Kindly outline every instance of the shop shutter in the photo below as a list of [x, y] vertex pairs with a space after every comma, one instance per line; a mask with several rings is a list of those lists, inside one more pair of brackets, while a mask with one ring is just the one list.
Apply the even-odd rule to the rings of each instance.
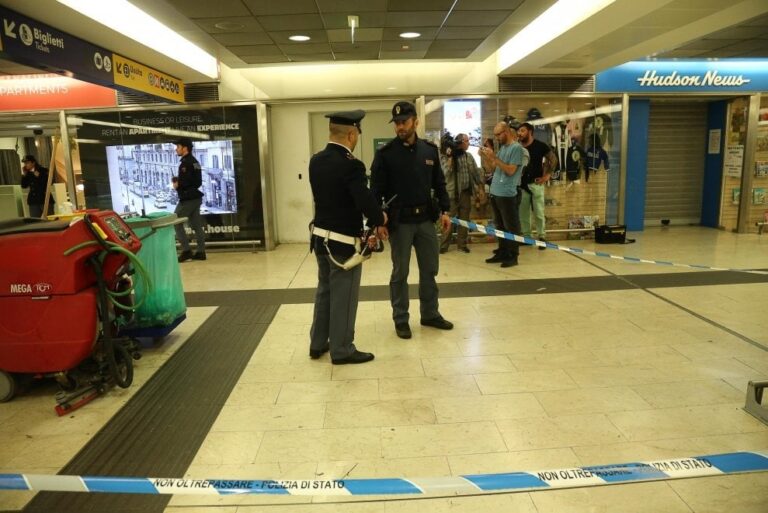
[[688, 224], [700, 224], [701, 213], [707, 130], [707, 102], [684, 103], [651, 102], [650, 108], [645, 215], [645, 225], [650, 226], [660, 225], [660, 219], [670, 219], [673, 225]]

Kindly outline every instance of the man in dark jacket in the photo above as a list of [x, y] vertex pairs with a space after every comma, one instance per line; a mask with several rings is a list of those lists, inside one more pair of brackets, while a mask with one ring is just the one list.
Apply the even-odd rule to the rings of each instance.
[[176, 232], [182, 251], [178, 258], [179, 263], [190, 259], [201, 260], [206, 260], [205, 245], [205, 235], [200, 211], [203, 194], [199, 189], [202, 184], [202, 173], [200, 164], [192, 154], [193, 142], [188, 138], [181, 138], [174, 142], [177, 154], [181, 159], [179, 166], [178, 176], [172, 179], [173, 186], [176, 190], [179, 198], [175, 211], [178, 217], [187, 217], [190, 226], [195, 233], [197, 244], [195, 254], [191, 252], [188, 238], [183, 224], [175, 225]]
[[[379, 229], [381, 239], [390, 238], [393, 269], [390, 280], [390, 296], [396, 333], [399, 338], [409, 339], [412, 335], [409, 323], [409, 306], [408, 279], [411, 248], [415, 249], [419, 271], [420, 325], [446, 330], [453, 329], [453, 324], [443, 318], [438, 309], [438, 288], [436, 282], [439, 266], [438, 242], [434, 223], [440, 220], [442, 232], [447, 232], [451, 224], [449, 213], [451, 205], [439, 159], [437, 146], [418, 137], [416, 131], [418, 120], [415, 106], [409, 102], [398, 102], [392, 107], [392, 120], [397, 136], [377, 151], [372, 164], [371, 184], [375, 197], [389, 199], [396, 195], [396, 199], [390, 208], [392, 219], [390, 228], [383, 227]], [[433, 191], [436, 202], [432, 200]]]
[[[30, 189], [27, 198], [30, 217], [34, 217], [39, 218], [43, 216], [43, 212], [48, 182], [49, 170], [39, 165], [33, 155], [26, 155], [22, 160], [22, 174], [21, 187]], [[49, 204], [49, 213], [52, 213], [53, 198], [51, 197]]]
[[318, 264], [318, 280], [310, 338], [310, 358], [317, 359], [330, 350], [332, 364], [356, 364], [374, 360], [374, 354], [358, 351], [353, 341], [362, 266], [359, 262], [352, 267], [350, 259], [361, 249], [361, 238], [364, 214], [370, 226], [384, 226], [388, 219], [368, 188], [364, 164], [352, 155], [360, 134], [360, 122], [366, 113], [361, 110], [329, 114], [329, 141], [326, 148], [312, 157], [309, 166], [309, 174], [315, 207], [311, 242]]

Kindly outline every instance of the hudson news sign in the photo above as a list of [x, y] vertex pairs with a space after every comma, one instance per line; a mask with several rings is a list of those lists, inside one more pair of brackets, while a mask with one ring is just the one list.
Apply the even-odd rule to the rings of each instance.
[[631, 62], [596, 74], [596, 92], [618, 92], [641, 93], [666, 92], [751, 92], [768, 91], [768, 59], [746, 59], [742, 60], [696, 61], [643, 61]]

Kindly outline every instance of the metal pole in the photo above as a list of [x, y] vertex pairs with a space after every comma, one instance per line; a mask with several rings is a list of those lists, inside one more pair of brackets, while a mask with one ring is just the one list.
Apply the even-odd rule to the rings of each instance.
[[261, 186], [262, 210], [264, 230], [264, 245], [266, 250], [275, 250], [277, 233], [276, 228], [275, 217], [274, 180], [273, 176], [272, 157], [270, 152], [269, 131], [269, 112], [266, 104], [260, 102], [256, 102], [258, 134], [259, 159]]
[[75, 176], [72, 163], [71, 146], [69, 136], [69, 129], [67, 119], [67, 113], [63, 110], [59, 112], [60, 128], [60, 138], [62, 146], [67, 183], [67, 190], [69, 198], [75, 209], [81, 208], [85, 208], [85, 205], [78, 205], [77, 200]]
[[622, 97], [621, 139], [621, 143], [620, 152], [621, 150], [619, 177], [618, 192], [618, 199], [617, 214], [618, 224], [624, 224], [625, 216], [626, 185], [627, 181], [628, 145], [629, 113], [629, 95], [625, 93]]

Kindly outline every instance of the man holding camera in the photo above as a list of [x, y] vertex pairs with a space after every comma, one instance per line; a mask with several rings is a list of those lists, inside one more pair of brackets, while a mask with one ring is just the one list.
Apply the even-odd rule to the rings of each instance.
[[[456, 216], [460, 219], [468, 220], [471, 212], [472, 201], [477, 187], [485, 193], [480, 171], [474, 158], [467, 151], [469, 147], [469, 138], [467, 134], [459, 133], [453, 139], [449, 133], [442, 146], [446, 149], [440, 154], [441, 165], [445, 175], [447, 192], [451, 200], [450, 217]], [[457, 250], [466, 253], [471, 252], [467, 246], [468, 230], [465, 226], [459, 226], [457, 230]], [[440, 254], [448, 251], [452, 235], [451, 230], [443, 233]]]
[[[391, 254], [393, 269], [390, 280], [390, 296], [396, 333], [399, 338], [410, 339], [412, 334], [409, 324], [409, 297], [407, 280], [412, 246], [415, 250], [419, 269], [419, 290], [421, 325], [446, 330], [453, 329], [453, 324], [443, 318], [438, 311], [438, 288], [435, 280], [439, 267], [438, 242], [434, 224], [439, 218], [443, 232], [447, 232], [451, 224], [449, 215], [450, 203], [436, 145], [419, 138], [416, 133], [418, 122], [415, 106], [409, 102], [399, 102], [393, 105], [391, 122], [395, 124], [396, 137], [376, 152], [371, 168], [371, 185], [377, 201], [397, 197], [390, 210], [391, 226], [379, 228], [379, 238], [391, 240]], [[432, 190], [437, 198], [435, 202], [432, 197]]]
[[330, 350], [332, 364], [361, 364], [375, 359], [372, 353], [358, 351], [354, 343], [355, 325], [362, 268], [361, 261], [362, 243], [375, 244], [375, 239], [360, 240], [364, 213], [370, 226], [385, 226], [387, 217], [368, 188], [364, 164], [352, 154], [361, 133], [360, 123], [366, 112], [360, 110], [329, 113], [329, 141], [326, 148], [310, 158], [309, 175], [315, 207], [310, 248], [315, 254], [318, 266], [318, 280], [310, 338], [310, 358], [317, 359]]

